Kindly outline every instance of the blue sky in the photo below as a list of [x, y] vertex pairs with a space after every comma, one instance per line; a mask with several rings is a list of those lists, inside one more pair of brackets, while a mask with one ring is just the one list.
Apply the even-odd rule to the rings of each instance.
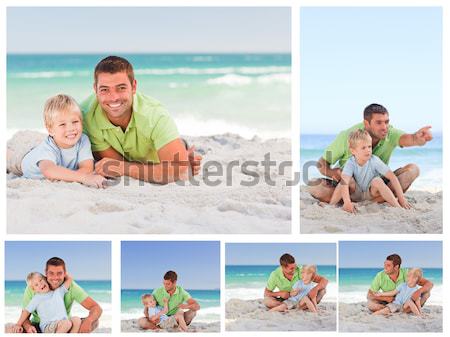
[[83, 242], [71, 241], [5, 241], [5, 280], [24, 280], [29, 272], [36, 271], [45, 273], [45, 264], [48, 259], [56, 256], [62, 258], [66, 263], [67, 271], [73, 276], [75, 280], [111, 280], [111, 246], [110, 242], [101, 242], [89, 241]]
[[7, 48], [9, 53], [114, 53], [167, 52], [290, 52], [290, 8], [232, 8], [194, 8], [108, 7], [40, 7], [23, 8], [10, 6], [7, 11]]
[[278, 265], [280, 256], [285, 253], [289, 253], [295, 257], [298, 264], [334, 265], [336, 265], [336, 247], [334, 243], [226, 243], [226, 265]]
[[434, 241], [345, 241], [339, 243], [339, 268], [383, 268], [383, 264], [387, 256], [395, 253], [401, 256], [402, 260], [402, 266], [409, 267], [434, 268], [442, 268], [442, 242]]
[[178, 284], [186, 289], [220, 289], [220, 243], [216, 241], [124, 241], [122, 244], [121, 257], [122, 261], [121, 268], [122, 276], [121, 289], [153, 289], [162, 285], [164, 273], [172, 269], [178, 273]]
[[415, 7], [405, 8], [385, 7], [373, 8], [332, 7], [328, 8], [301, 8], [301, 43], [300, 48], [301, 70], [301, 114], [300, 121], [302, 134], [335, 134], [361, 121], [363, 108], [371, 103], [380, 103], [390, 111], [390, 118], [393, 125], [408, 132], [413, 132], [423, 126], [430, 124], [435, 132], [442, 131], [442, 9], [435, 7]]

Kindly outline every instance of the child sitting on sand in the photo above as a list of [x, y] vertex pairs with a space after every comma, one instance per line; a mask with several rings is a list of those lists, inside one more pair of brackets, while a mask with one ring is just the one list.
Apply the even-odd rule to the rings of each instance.
[[22, 313], [12, 332], [19, 333], [23, 332], [23, 324], [29, 317], [32, 312], [36, 311], [40, 320], [39, 327], [42, 333], [78, 333], [82, 320], [78, 317], [71, 317], [69, 320], [64, 302], [64, 296], [67, 292], [72, 282], [72, 278], [68, 275], [62, 285], [54, 291], [50, 290], [49, 284], [43, 275], [37, 272], [32, 272], [27, 277], [27, 284], [33, 290], [35, 294], [26, 308], [22, 310]]
[[300, 309], [304, 309], [306, 307], [309, 311], [317, 313], [318, 311], [317, 302], [317, 298], [310, 298], [308, 294], [315, 286], [312, 280], [316, 272], [316, 266], [312, 265], [303, 265], [301, 273], [301, 280], [297, 281], [293, 286], [290, 292], [290, 297], [278, 306], [275, 307], [269, 310], [272, 311], [278, 311], [285, 312], [289, 309], [292, 309], [296, 307]]
[[[372, 155], [372, 138], [366, 130], [359, 129], [350, 133], [348, 142], [350, 150], [353, 156], [349, 158], [344, 167], [341, 176], [342, 178], [335, 190], [330, 201], [330, 205], [335, 205], [341, 200], [343, 200], [343, 209], [348, 212], [355, 213], [356, 211], [352, 201], [375, 200], [380, 200], [380, 198], [394, 207], [402, 207], [408, 209], [411, 207], [407, 201], [397, 177], [381, 159], [376, 156]], [[391, 182], [398, 200], [393, 193], [380, 176], [383, 176]], [[354, 184], [355, 192], [350, 196], [349, 188], [350, 184]]]
[[179, 315], [167, 316], [168, 308], [168, 299], [163, 297], [164, 304], [164, 308], [157, 306], [157, 303], [153, 295], [149, 294], [144, 294], [141, 298], [142, 302], [144, 306], [144, 314], [146, 318], [161, 328], [166, 329], [174, 327], [179, 326], [180, 330], [186, 332], [188, 329], [187, 325], [184, 320], [184, 315]]
[[422, 277], [422, 270], [418, 268], [413, 268], [408, 271], [407, 282], [400, 284], [395, 290], [387, 292], [375, 293], [375, 296], [395, 296], [394, 302], [390, 303], [384, 308], [373, 313], [376, 315], [388, 315], [395, 312], [410, 309], [416, 316], [422, 317], [420, 297], [414, 302], [411, 298], [412, 294], [419, 289], [418, 282]]
[[70, 182], [78, 182], [92, 187], [101, 188], [106, 181], [104, 177], [94, 173], [94, 162], [89, 139], [82, 131], [82, 116], [80, 108], [72, 97], [60, 94], [48, 99], [44, 108], [44, 121], [49, 134], [45, 140], [33, 148], [27, 149], [22, 153], [8, 149], [8, 171], [18, 174], [31, 179], [39, 179], [60, 180]]

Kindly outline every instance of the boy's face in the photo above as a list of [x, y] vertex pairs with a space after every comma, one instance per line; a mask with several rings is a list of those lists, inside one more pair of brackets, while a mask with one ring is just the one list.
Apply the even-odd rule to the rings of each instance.
[[354, 147], [350, 147], [350, 152], [351, 150], [352, 155], [354, 155], [357, 160], [365, 162], [369, 160], [372, 154], [372, 145], [371, 141], [368, 139], [366, 140], [361, 140], [357, 141]]
[[51, 128], [47, 129], [51, 137], [52, 136], [56, 144], [61, 148], [70, 148], [74, 146], [79, 140], [82, 134], [82, 122], [79, 114], [75, 112], [69, 112], [65, 113], [59, 113], [56, 117]]
[[145, 297], [147, 298], [143, 299], [143, 303], [145, 307], [154, 307], [156, 306], [156, 302], [154, 298], [155, 297]]
[[114, 74], [106, 73], [99, 73], [97, 77], [97, 82], [94, 88], [98, 102], [110, 120], [113, 119], [117, 119], [129, 116], [132, 110], [133, 96], [136, 92], [136, 81], [131, 84], [126, 72], [119, 72]]
[[419, 280], [419, 278], [418, 277], [413, 274], [415, 273], [408, 272], [407, 279], [407, 281], [408, 285], [413, 286], [415, 286]]
[[308, 283], [312, 280], [313, 274], [311, 271], [302, 271], [301, 277], [302, 275], [302, 281], [304, 282], [308, 282]]
[[49, 285], [46, 280], [42, 276], [36, 275], [30, 281], [30, 286], [35, 293], [46, 293], [50, 291]]

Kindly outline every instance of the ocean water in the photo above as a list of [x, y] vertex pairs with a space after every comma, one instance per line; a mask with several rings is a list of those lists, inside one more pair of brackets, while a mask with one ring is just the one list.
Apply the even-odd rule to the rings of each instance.
[[[367, 292], [375, 275], [383, 269], [377, 268], [339, 268], [339, 302], [350, 303], [366, 301]], [[442, 305], [443, 296], [442, 287], [442, 268], [424, 268], [423, 273], [424, 277], [434, 283], [434, 286], [431, 292], [431, 296], [427, 303]]]
[[[192, 290], [186, 289], [193, 298], [197, 300], [201, 308], [194, 320], [198, 322], [209, 323], [220, 321], [220, 290]], [[141, 295], [145, 293], [151, 293], [153, 289], [121, 289], [121, 320], [135, 319], [143, 316], [143, 307], [141, 301]]]
[[[290, 54], [132, 54], [123, 56], [133, 64], [138, 85], [138, 89], [163, 103], [175, 119], [181, 133], [187, 135], [205, 135], [229, 132], [237, 133], [248, 138], [257, 135], [264, 138], [273, 137], [290, 137], [290, 81], [291, 61]], [[42, 114], [43, 106], [47, 98], [58, 93], [67, 93], [80, 102], [93, 92], [93, 71], [97, 62], [107, 55], [27, 55], [7, 54], [7, 127], [10, 134], [18, 129], [43, 129]]]
[[[102, 319], [100, 321], [100, 328], [111, 328], [111, 317], [112, 313], [111, 308], [111, 281], [91, 281], [75, 280], [103, 309]], [[16, 322], [20, 315], [21, 311], [23, 294], [26, 287], [26, 281], [5, 281], [5, 322]], [[81, 305], [74, 303], [72, 310], [72, 314], [75, 316], [85, 317], [87, 315], [87, 311]]]
[[[443, 165], [442, 152], [442, 134], [435, 133], [432, 140], [423, 147], [397, 148], [392, 155], [390, 161], [389, 166], [392, 170], [410, 163], [415, 163], [420, 167], [421, 174], [411, 187], [416, 190], [426, 190], [431, 192], [442, 191], [442, 169]], [[305, 173], [310, 180], [321, 176], [314, 163], [323, 155], [324, 149], [333, 141], [336, 135], [301, 135], [300, 139], [301, 143], [300, 156], [301, 170], [303, 177]], [[306, 184], [303, 178], [301, 184]]]
[[[244, 299], [244, 300], [259, 299], [263, 298], [264, 290], [266, 286], [270, 273], [278, 267], [277, 265], [226, 265], [225, 270], [226, 294], [226, 301], [233, 298]], [[327, 278], [329, 281], [327, 288], [326, 301], [335, 301], [337, 297], [336, 270], [335, 266], [318, 265], [317, 268], [319, 274]]]

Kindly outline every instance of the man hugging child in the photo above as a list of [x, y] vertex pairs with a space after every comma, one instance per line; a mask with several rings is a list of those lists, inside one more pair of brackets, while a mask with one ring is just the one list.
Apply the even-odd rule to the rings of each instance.
[[184, 319], [184, 315], [177, 315], [167, 316], [168, 308], [168, 298], [163, 298], [164, 303], [164, 307], [158, 306], [156, 301], [153, 295], [149, 294], [144, 294], [141, 298], [142, 302], [144, 306], [144, 315], [148, 320], [152, 322], [157, 326], [163, 329], [173, 328], [179, 326], [180, 331], [187, 332], [188, 328], [186, 323]]
[[316, 266], [312, 265], [303, 265], [301, 273], [301, 280], [297, 281], [293, 286], [290, 292], [290, 296], [287, 300], [283, 301], [280, 305], [269, 310], [272, 311], [285, 312], [289, 309], [297, 308], [302, 309], [307, 309], [312, 312], [316, 313], [318, 312], [317, 299], [309, 297], [309, 293], [315, 286], [312, 280], [316, 272]]
[[31, 301], [23, 311], [13, 330], [14, 333], [22, 333], [24, 323], [35, 310], [40, 319], [39, 326], [42, 333], [78, 333], [82, 320], [78, 317], [73, 317], [69, 318], [64, 303], [64, 296], [67, 292], [72, 282], [72, 278], [67, 274], [65, 281], [60, 287], [52, 291], [47, 281], [43, 275], [37, 272], [32, 272], [27, 277], [27, 284], [35, 293]]
[[60, 94], [48, 99], [44, 108], [44, 122], [49, 135], [39, 144], [28, 144], [26, 139], [22, 141], [19, 133], [14, 137], [20, 137], [14, 141], [23, 147], [18, 150], [12, 150], [8, 144], [7, 161], [7, 171], [32, 179], [39, 179], [60, 180], [68, 182], [77, 182], [92, 187], [103, 188], [106, 180], [103, 176], [94, 173], [94, 160], [91, 150], [91, 145], [88, 137], [82, 133], [82, 116], [80, 108], [72, 97]]
[[407, 278], [407, 282], [400, 284], [395, 290], [386, 292], [375, 293], [375, 296], [396, 296], [393, 302], [389, 304], [384, 308], [373, 313], [376, 315], [388, 315], [391, 313], [399, 312], [409, 310], [414, 314], [420, 317], [422, 317], [420, 297], [415, 301], [411, 300], [411, 296], [419, 289], [418, 282], [422, 277], [423, 274], [421, 269], [417, 268], [413, 268], [408, 271]]
[[[401, 207], [408, 209], [411, 207], [405, 197], [401, 186], [396, 176], [382, 160], [376, 156], [372, 155], [372, 138], [366, 130], [359, 129], [350, 133], [348, 142], [352, 155], [345, 164], [341, 176], [342, 178], [335, 190], [330, 201], [330, 205], [335, 205], [343, 199], [343, 209], [348, 212], [355, 214], [356, 210], [352, 201], [356, 202], [365, 200], [380, 201], [386, 202], [393, 207]], [[382, 178], [382, 176], [389, 180], [392, 185], [395, 195]]]

